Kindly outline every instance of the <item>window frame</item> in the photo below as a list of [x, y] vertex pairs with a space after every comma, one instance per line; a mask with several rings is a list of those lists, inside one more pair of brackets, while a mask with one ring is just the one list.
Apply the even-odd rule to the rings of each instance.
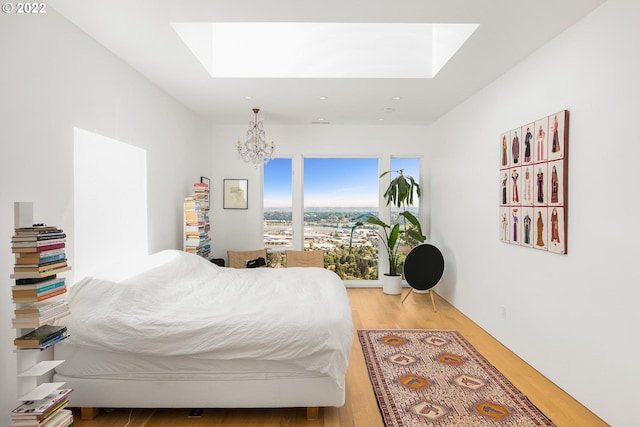
[[[428, 189], [424, 186], [425, 168], [423, 155], [392, 155], [388, 154], [356, 155], [342, 154], [338, 155], [314, 154], [302, 154], [290, 155], [282, 154], [276, 158], [291, 158], [292, 164], [292, 247], [280, 247], [271, 251], [282, 252], [286, 249], [303, 250], [304, 246], [304, 160], [308, 158], [319, 158], [336, 159], [349, 158], [356, 159], [361, 158], [378, 160], [378, 176], [383, 172], [391, 170], [391, 160], [397, 158], [419, 159], [419, 181], [422, 191], [422, 195], [419, 199], [418, 204], [419, 219], [423, 227], [423, 233], [428, 236], [428, 229], [426, 220], [427, 214], [425, 207], [425, 201], [428, 197]], [[388, 268], [388, 262], [383, 243], [380, 241], [378, 251], [378, 280], [342, 280], [347, 287], [379, 287], [382, 281], [381, 277]], [[385, 205], [383, 194], [390, 182], [390, 173], [378, 180], [378, 216], [384, 222], [389, 223], [391, 218], [391, 208]], [[263, 195], [262, 216], [264, 222], [264, 197]], [[264, 187], [264, 172], [262, 176]]]

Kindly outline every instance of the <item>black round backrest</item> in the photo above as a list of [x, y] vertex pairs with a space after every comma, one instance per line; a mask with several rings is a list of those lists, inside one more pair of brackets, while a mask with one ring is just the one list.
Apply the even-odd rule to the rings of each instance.
[[444, 259], [442, 254], [439, 249], [432, 245], [428, 244], [421, 244], [410, 251], [405, 260], [403, 270], [406, 281], [413, 288], [419, 290], [427, 290], [436, 285], [443, 275], [444, 269]]

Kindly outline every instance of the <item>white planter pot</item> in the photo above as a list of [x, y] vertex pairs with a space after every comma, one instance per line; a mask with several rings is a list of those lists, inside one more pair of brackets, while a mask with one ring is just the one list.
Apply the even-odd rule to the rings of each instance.
[[402, 275], [392, 276], [386, 274], [382, 276], [383, 293], [387, 294], [396, 295], [401, 294], [402, 286]]

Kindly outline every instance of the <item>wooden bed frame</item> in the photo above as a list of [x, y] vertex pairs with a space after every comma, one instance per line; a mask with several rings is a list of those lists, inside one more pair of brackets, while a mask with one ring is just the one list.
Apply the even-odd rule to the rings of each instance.
[[[98, 416], [99, 412], [99, 408], [95, 408], [93, 407], [89, 408], [85, 407], [81, 408], [81, 420], [92, 420]], [[306, 407], [307, 415], [306, 414], [307, 420], [317, 420], [319, 417], [319, 407]]]

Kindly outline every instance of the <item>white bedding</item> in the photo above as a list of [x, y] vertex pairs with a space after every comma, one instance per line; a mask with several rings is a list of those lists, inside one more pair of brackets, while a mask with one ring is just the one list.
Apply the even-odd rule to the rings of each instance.
[[69, 344], [91, 349], [161, 356], [189, 356], [202, 359], [289, 361], [310, 371], [330, 376], [339, 386], [343, 386], [352, 342], [353, 327], [347, 293], [341, 280], [332, 272], [321, 268], [255, 269], [235, 269], [219, 267], [196, 255], [170, 249], [153, 255], [136, 264], [139, 271], [125, 269], [130, 277], [122, 279], [87, 277], [71, 287], [69, 293], [70, 316], [64, 320], [70, 332]]

